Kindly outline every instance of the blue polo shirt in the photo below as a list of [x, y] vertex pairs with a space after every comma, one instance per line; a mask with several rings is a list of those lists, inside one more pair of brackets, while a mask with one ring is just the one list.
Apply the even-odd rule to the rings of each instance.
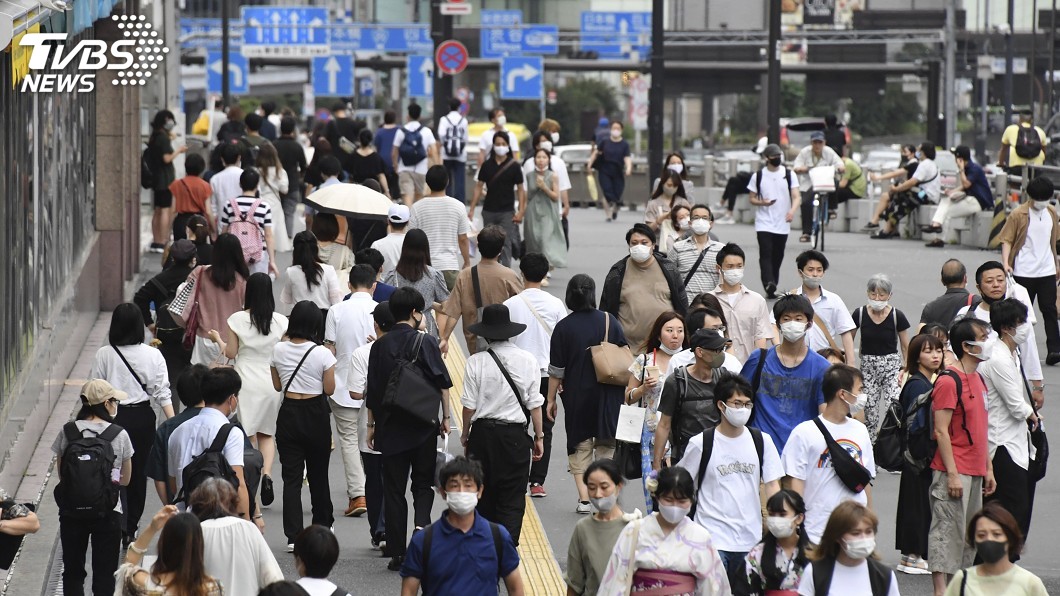
[[965, 175], [971, 184], [965, 193], [977, 198], [983, 210], [992, 210], [994, 207], [994, 199], [986, 176], [982, 167], [972, 162], [968, 162], [965, 167]]
[[[819, 406], [824, 403], [823, 386], [823, 376], [830, 365], [826, 359], [811, 350], [796, 368], [789, 368], [783, 365], [776, 353], [776, 346], [767, 350], [758, 391], [755, 397], [753, 419], [750, 425], [770, 435], [781, 453], [792, 430], [800, 423], [811, 420], [819, 414]], [[751, 385], [759, 360], [760, 350], [753, 350], [740, 373]]]
[[474, 524], [469, 532], [465, 533], [449, 524], [446, 513], [435, 523], [432, 538], [429, 573], [425, 574], [422, 564], [423, 542], [426, 531], [416, 532], [412, 538], [400, 573], [401, 577], [415, 577], [421, 580], [422, 593], [426, 596], [498, 595], [498, 580], [508, 576], [519, 567], [519, 558], [516, 548], [507, 529], [501, 524], [499, 528], [503, 543], [499, 579], [495, 545], [488, 521], [476, 512]]

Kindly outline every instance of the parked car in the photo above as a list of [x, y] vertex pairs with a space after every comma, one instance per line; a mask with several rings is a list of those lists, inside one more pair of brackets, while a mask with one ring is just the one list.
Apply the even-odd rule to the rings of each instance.
[[[784, 152], [787, 159], [793, 161], [801, 149], [810, 145], [810, 135], [816, 131], [824, 131], [826, 127], [824, 118], [814, 117], [802, 117], [798, 118], [781, 118], [780, 123], [780, 145]], [[843, 122], [839, 121], [837, 126], [844, 131], [846, 144], [851, 145], [851, 135], [849, 130]]]
[[885, 148], [876, 148], [869, 150], [866, 157], [861, 163], [863, 170], [876, 173], [889, 171], [898, 167], [901, 160], [901, 153], [899, 149]]

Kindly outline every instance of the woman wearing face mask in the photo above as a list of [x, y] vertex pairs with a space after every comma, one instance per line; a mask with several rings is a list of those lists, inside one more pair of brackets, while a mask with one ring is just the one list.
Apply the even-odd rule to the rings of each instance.
[[679, 153], [671, 153], [664, 159], [662, 171], [659, 178], [655, 179], [652, 184], [652, 188], [656, 188], [660, 182], [664, 180], [667, 173], [670, 172], [677, 174], [681, 181], [681, 186], [683, 187], [684, 195], [689, 202], [694, 202], [694, 183], [689, 178], [688, 169], [681, 154]]
[[151, 178], [140, 181], [149, 184], [153, 194], [153, 203], [152, 228], [153, 240], [149, 250], [154, 253], [162, 253], [170, 237], [173, 199], [169, 186], [176, 178], [173, 160], [179, 155], [187, 151], [187, 146], [183, 146], [178, 149], [173, 148], [172, 141], [176, 136], [174, 114], [166, 109], [156, 113], [152, 121], [152, 129], [143, 158], [151, 173]]
[[539, 129], [532, 138], [532, 153], [523, 163], [524, 180], [528, 181], [534, 173], [536, 167], [534, 157], [538, 149], [545, 149], [549, 154], [549, 167], [558, 181], [559, 201], [552, 203], [559, 213], [564, 239], [564, 246], [569, 249], [569, 231], [567, 219], [570, 207], [569, 192], [572, 187], [567, 166], [564, 160], [555, 154], [555, 149], [558, 145], [559, 135], [559, 124], [555, 120], [546, 119], [539, 124]]
[[693, 503], [695, 489], [692, 477], [686, 469], [675, 467], [659, 471], [656, 477], [650, 479], [655, 497], [659, 504], [659, 512], [628, 524], [619, 537], [609, 560], [598, 594], [602, 596], [617, 596], [652, 590], [653, 594], [666, 595], [689, 594], [708, 596], [731, 594], [730, 585], [720, 558], [712, 543], [709, 532], [688, 517]]
[[903, 364], [902, 354], [908, 353], [910, 323], [903, 313], [889, 304], [893, 289], [892, 283], [885, 274], [875, 274], [867, 282], [868, 304], [854, 310], [851, 315], [855, 324], [854, 335], [861, 333], [860, 358], [860, 368], [864, 376], [864, 390], [868, 397], [868, 404], [865, 411], [865, 422], [874, 443], [887, 409], [899, 397], [899, 374]]
[[[625, 404], [637, 404], [647, 409], [642, 430], [641, 446], [642, 466], [642, 477], [645, 483], [652, 468], [652, 456], [654, 449], [654, 437], [658, 421], [658, 407], [664, 379], [672, 356], [687, 346], [684, 321], [682, 316], [673, 311], [666, 311], [655, 320], [649, 338], [644, 347], [644, 353], [636, 358], [629, 368], [631, 375], [625, 393]], [[646, 507], [650, 510], [653, 504], [646, 483], [644, 487]]]
[[820, 543], [813, 553], [813, 561], [806, 568], [797, 592], [801, 596], [846, 596], [855, 594], [861, 596], [900, 596], [897, 579], [891, 569], [877, 560], [876, 549], [877, 517], [867, 506], [851, 501], [844, 501], [835, 508], [830, 516]]
[[[927, 562], [923, 557], [927, 554], [928, 534], [931, 518], [929, 492], [932, 476], [930, 468], [920, 470], [907, 463], [901, 474], [897, 509], [903, 513], [896, 521], [895, 548], [901, 552], [902, 558], [896, 570], [913, 575], [930, 575]], [[913, 338], [907, 351], [905, 367], [909, 374], [899, 397], [904, 420], [913, 413], [917, 398], [931, 390], [934, 379], [943, 368], [944, 343], [934, 335], [921, 333]], [[917, 424], [927, 424], [928, 410], [921, 410], [923, 415]]]
[[690, 207], [682, 204], [676, 204], [669, 213], [667, 218], [660, 224], [658, 236], [659, 240], [658, 248], [660, 253], [667, 254], [674, 243], [690, 234]]
[[691, 207], [682, 181], [677, 173], [671, 170], [664, 170], [661, 177], [653, 187], [655, 190], [645, 208], [645, 222], [654, 230], [658, 231], [665, 221], [669, 219], [670, 213], [676, 206], [681, 205]]
[[595, 166], [604, 200], [605, 221], [615, 220], [621, 207], [626, 177], [630, 176], [632, 172], [632, 161], [629, 143], [623, 139], [624, 126], [621, 122], [615, 121], [610, 124], [610, 137], [601, 140], [594, 146], [587, 167], [590, 171]]
[[[479, 170], [477, 182], [469, 208], [468, 217], [473, 220], [477, 206], [485, 191], [482, 216], [483, 226], [498, 225], [504, 228], [506, 233], [506, 241], [500, 259], [501, 263], [506, 266], [510, 265], [513, 253], [512, 247], [520, 240], [519, 226], [525, 215], [527, 203], [523, 172], [518, 163], [511, 154], [512, 148], [509, 144], [509, 134], [504, 131], [494, 133], [492, 149]], [[518, 195], [518, 208], [516, 209], [516, 191]]]
[[546, 256], [551, 267], [567, 267], [567, 251], [561, 221], [561, 215], [557, 207], [560, 197], [559, 177], [550, 167], [550, 152], [540, 146], [533, 154], [534, 169], [527, 177], [528, 199], [527, 215], [524, 226], [527, 253], [540, 253]]
[[[809, 541], [803, 525], [806, 510], [804, 500], [798, 493], [788, 489], [782, 489], [767, 500], [766, 507], [768, 515], [766, 522], [768, 531], [761, 542], [748, 553], [746, 563], [748, 581], [753, 594], [775, 596], [796, 596], [799, 584], [809, 560], [807, 555]], [[764, 557], [763, 553], [775, 553], [774, 557]]]
[[945, 591], [945, 596], [981, 596], [1002, 594], [1006, 596], [1044, 596], [1048, 593], [1041, 579], [1032, 573], [1014, 564], [1012, 560], [1018, 558], [1024, 543], [1023, 537], [1013, 516], [998, 503], [989, 503], [971, 517], [967, 533], [967, 543], [975, 548], [980, 564], [966, 569], [955, 575]]
[[625, 483], [617, 464], [612, 459], [602, 459], [594, 462], [586, 470], [583, 477], [589, 492], [589, 498], [596, 511], [591, 517], [579, 521], [575, 526], [568, 549], [567, 581], [567, 596], [596, 595], [614, 546], [627, 523], [641, 517], [639, 510], [635, 510], [630, 514], [625, 514], [618, 503], [618, 498]]

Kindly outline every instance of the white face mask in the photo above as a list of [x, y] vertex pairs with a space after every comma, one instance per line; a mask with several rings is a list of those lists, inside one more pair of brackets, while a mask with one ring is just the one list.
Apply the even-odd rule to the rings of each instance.
[[1023, 344], [1028, 338], [1032, 328], [1031, 324], [1028, 322], [1024, 322], [1017, 327], [1011, 336], [1014, 342], [1018, 345]]
[[819, 277], [812, 277], [803, 275], [803, 282], [805, 286], [810, 289], [816, 289], [820, 287], [823, 280], [823, 275]]
[[683, 172], [684, 166], [680, 162], [675, 164], [671, 164], [667, 166], [668, 169], [677, 173], [680, 174]]
[[889, 303], [889, 300], [879, 300], [869, 299], [868, 304], [870, 309], [876, 311], [882, 311], [886, 309]]
[[1031, 208], [1037, 211], [1041, 211], [1045, 209], [1048, 205], [1048, 201], [1031, 201]]
[[693, 233], [700, 236], [705, 235], [710, 231], [711, 227], [711, 223], [709, 220], [701, 219], [691, 220], [691, 226]]
[[734, 426], [740, 428], [744, 427], [748, 422], [752, 413], [752, 407], [742, 408], [733, 408], [726, 405], [724, 410], [722, 412], [728, 422]]
[[997, 337], [991, 337], [982, 342], [974, 341], [965, 342], [968, 344], [981, 347], [982, 348], [979, 353], [975, 354], [968, 353], [982, 362], [990, 359]]
[[631, 246], [629, 250], [631, 258], [636, 262], [641, 263], [648, 261], [652, 253], [651, 246], [639, 244], [637, 245]]
[[690, 218], [686, 218], [678, 220], [678, 226], [679, 230], [687, 230], [690, 225]]
[[553, 145], [551, 142], [547, 141], [541, 141], [539, 144], [539, 148], [551, 152], [553, 149]]
[[672, 197], [676, 192], [676, 187], [668, 186], [664, 185], [662, 189], [664, 195], [668, 197]]
[[777, 538], [786, 538], [792, 535], [795, 530], [794, 518], [781, 517], [777, 516], [771, 516], [766, 519], [768, 529], [773, 536]]
[[495, 118], [495, 123], [497, 127], [503, 127], [506, 125], [507, 119], [506, 121], [506, 116], [502, 115], [500, 115]]
[[613, 140], [620, 140], [622, 137], [622, 130], [612, 129], [610, 135]]
[[867, 393], [866, 395], [863, 391], [855, 396], [855, 402], [851, 404], [852, 403], [847, 402], [852, 416], [855, 416], [864, 411], [868, 401]]
[[690, 507], [660, 505], [659, 510], [662, 517], [668, 522], [675, 525], [679, 523], [682, 519], [686, 517], [690, 511]]
[[802, 340], [806, 333], [807, 328], [805, 323], [798, 321], [789, 321], [781, 324], [780, 327], [783, 339], [789, 342], [796, 342]]
[[724, 270], [721, 272], [725, 282], [729, 285], [736, 285], [741, 283], [744, 276], [744, 269], [742, 268], [736, 269]]
[[849, 541], [845, 540], [841, 541], [844, 552], [850, 557], [854, 559], [866, 559], [875, 551], [876, 545], [875, 537], [868, 537]]
[[471, 492], [450, 492], [446, 494], [446, 502], [450, 510], [458, 515], [468, 515], [474, 510], [478, 503], [478, 497], [477, 493]]
[[503, 156], [508, 154], [510, 149], [508, 146], [494, 146], [493, 150], [495, 154]]
[[598, 498], [590, 497], [590, 501], [593, 507], [595, 507], [600, 513], [607, 513], [613, 509], [617, 502], [617, 496], [614, 495], [607, 496]]
[[672, 356], [676, 354], [682, 350], [681, 346], [675, 349], [671, 349], [664, 344], [660, 344], [659, 349], [668, 355]]
[[554, 144], [559, 142], [560, 136], [558, 132], [554, 132], [552, 133], [551, 134], [551, 139]]

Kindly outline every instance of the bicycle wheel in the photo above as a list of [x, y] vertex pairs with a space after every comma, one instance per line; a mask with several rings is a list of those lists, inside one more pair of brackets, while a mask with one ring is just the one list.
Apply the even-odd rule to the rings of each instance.
[[824, 194], [821, 198], [817, 215], [817, 218], [819, 222], [820, 251], [824, 252], [825, 248], [825, 236], [827, 224], [830, 220], [828, 195]]
[[823, 227], [819, 213], [821, 204], [821, 197], [819, 193], [814, 192], [813, 197], [812, 226], [812, 230], [813, 246], [814, 250], [823, 250]]

